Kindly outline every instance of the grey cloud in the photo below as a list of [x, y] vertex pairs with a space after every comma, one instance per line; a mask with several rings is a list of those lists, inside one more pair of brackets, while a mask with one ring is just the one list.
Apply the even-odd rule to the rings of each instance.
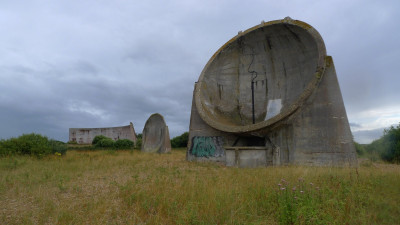
[[356, 123], [351, 122], [349, 123], [350, 127], [359, 128], [361, 127], [361, 125]]
[[368, 130], [364, 130], [360, 131], [352, 132], [355, 140], [356, 141], [362, 144], [368, 144], [375, 140], [380, 138], [383, 134], [384, 128], [380, 128], [378, 129]]
[[[241, 1], [167, 1], [160, 5], [158, 1], [128, 2], [121, 1], [111, 2], [85, 1], [78, 4], [73, 1], [43, 1], [40, 5], [35, 1], [20, 3], [16, 1], [0, 3], [0, 85], [0, 125], [0, 139], [29, 132], [37, 132], [66, 141], [69, 127], [99, 127], [125, 125], [132, 121], [137, 132], [141, 132], [145, 122], [151, 114], [157, 112], [164, 115], [172, 137], [188, 130], [194, 83], [209, 59], [222, 45], [236, 34], [265, 20], [281, 19], [287, 16], [305, 21], [315, 27], [321, 34], [326, 43], [328, 54], [333, 56], [349, 119], [361, 111], [392, 104], [400, 95], [398, 85], [400, 81], [396, 67], [399, 56], [399, 32], [393, 28], [397, 25], [396, 15], [400, 8], [398, 1], [387, 1], [383, 4], [375, 1], [355, 1], [338, 3], [334, 1], [295, 1], [290, 3], [254, 1], [245, 4]], [[353, 128], [363, 125], [351, 123]]]
[[95, 75], [98, 74], [98, 70], [95, 65], [92, 64], [88, 62], [82, 61], [78, 61], [74, 66], [77, 72], [80, 73], [87, 74], [91, 74]]

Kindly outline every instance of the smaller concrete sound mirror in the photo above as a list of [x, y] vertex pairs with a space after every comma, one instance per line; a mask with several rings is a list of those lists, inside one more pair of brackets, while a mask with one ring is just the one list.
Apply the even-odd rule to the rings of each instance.
[[319, 33], [312, 27], [306, 23], [288, 18], [266, 22], [240, 33], [225, 44], [213, 55], [204, 68], [194, 89], [190, 124], [187, 161], [213, 161], [220, 162], [228, 166], [251, 167], [294, 164], [311, 165], [356, 165], [357, 159], [350, 129], [332, 58], [326, 55], [325, 45]]
[[152, 114], [146, 122], [142, 134], [142, 142], [141, 151], [145, 152], [160, 153], [166, 153], [171, 151], [171, 146], [169, 132], [168, 128], [162, 115], [156, 113]]

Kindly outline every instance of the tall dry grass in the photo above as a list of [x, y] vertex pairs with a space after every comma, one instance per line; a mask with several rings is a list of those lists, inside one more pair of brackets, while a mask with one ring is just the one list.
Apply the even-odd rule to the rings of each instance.
[[185, 161], [185, 150], [173, 150], [171, 154], [148, 154], [137, 151], [100, 151], [94, 152], [70, 151], [63, 157], [54, 156], [42, 159], [26, 157], [0, 158], [0, 224], [280, 224], [397, 224], [400, 220], [400, 166], [396, 165], [365, 163], [357, 169], [343, 168], [302, 167], [296, 166], [249, 169], [231, 168], [209, 163], [197, 163]]

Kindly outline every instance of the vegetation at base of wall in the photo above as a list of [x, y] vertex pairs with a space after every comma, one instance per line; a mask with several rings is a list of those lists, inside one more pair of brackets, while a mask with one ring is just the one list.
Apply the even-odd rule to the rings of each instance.
[[380, 163], [372, 163], [368, 166], [362, 165], [358, 168], [346, 168], [290, 166], [259, 168], [243, 168], [227, 167], [212, 163], [189, 162], [185, 160], [186, 151], [173, 149], [170, 154], [151, 154], [138, 151], [70, 151], [65, 157], [50, 157], [45, 160], [37, 160], [31, 157], [19, 156], [0, 158], [0, 224], [198, 224], [398, 224], [400, 212], [400, 165]]
[[132, 149], [134, 146], [134, 142], [130, 140], [126, 139], [121, 139], [116, 141], [115, 140], [114, 147], [116, 149]]
[[140, 151], [142, 143], [142, 139], [140, 138], [138, 138], [136, 142], [135, 149], [139, 149]]
[[5, 140], [0, 140], [0, 156], [26, 155], [30, 155], [34, 156], [41, 157], [51, 154], [55, 154], [64, 155], [67, 150], [67, 145], [60, 141], [49, 139], [45, 136], [38, 134], [33, 133], [29, 134], [24, 134], [16, 138], [12, 138]]
[[142, 141], [142, 133], [138, 133], [140, 134], [137, 134], [137, 138], [135, 146], [135, 149], [141, 149]]
[[171, 139], [171, 144], [172, 148], [176, 148], [187, 147], [188, 142], [188, 138], [189, 134], [188, 132], [184, 132], [182, 135], [174, 137], [175, 138]]
[[103, 138], [97, 142], [94, 146], [97, 148], [113, 148], [114, 146], [114, 140], [113, 140], [110, 138]]
[[88, 150], [105, 150], [112, 149], [110, 150], [123, 149], [133, 149], [134, 147], [134, 142], [128, 139], [120, 139], [115, 141], [108, 137], [101, 135], [97, 135], [99, 136], [95, 136], [92, 142], [92, 146], [81, 146], [75, 147], [77, 146], [72, 145], [71, 149]]
[[99, 136], [95, 136], [92, 141], [92, 145], [94, 145], [98, 144], [101, 140], [106, 139], [111, 139], [103, 135], [97, 135]]
[[400, 124], [395, 127], [393, 125], [389, 128], [384, 130], [383, 136], [379, 139], [375, 140], [370, 144], [363, 145], [355, 142], [356, 151], [359, 156], [363, 157], [368, 158], [372, 161], [383, 160], [392, 163], [400, 163]]

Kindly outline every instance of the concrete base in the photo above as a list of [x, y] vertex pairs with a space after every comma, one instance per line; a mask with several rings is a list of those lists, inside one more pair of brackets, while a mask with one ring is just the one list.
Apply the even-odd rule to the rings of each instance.
[[226, 147], [226, 165], [229, 166], [243, 167], [252, 168], [259, 167], [272, 166], [273, 164], [272, 150], [268, 148], [262, 147]]

